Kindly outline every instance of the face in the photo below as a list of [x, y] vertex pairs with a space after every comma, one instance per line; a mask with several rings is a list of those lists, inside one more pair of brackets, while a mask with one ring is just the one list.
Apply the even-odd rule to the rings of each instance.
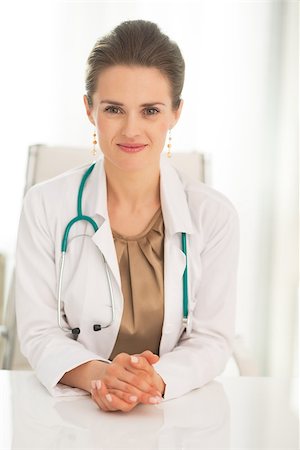
[[[84, 96], [85, 107], [90, 121], [96, 128], [97, 140], [104, 155], [106, 164], [112, 164], [123, 170], [139, 170], [150, 165], [159, 165], [160, 155], [164, 147], [169, 129], [173, 128], [179, 118], [181, 112], [183, 101], [177, 111], [173, 111], [171, 105], [172, 100], [169, 81], [158, 69], [138, 66], [119, 66], [108, 67], [99, 75], [97, 90], [93, 96], [93, 108], [88, 107], [87, 97]], [[138, 143], [140, 147], [134, 150], [132, 146], [137, 146]]]

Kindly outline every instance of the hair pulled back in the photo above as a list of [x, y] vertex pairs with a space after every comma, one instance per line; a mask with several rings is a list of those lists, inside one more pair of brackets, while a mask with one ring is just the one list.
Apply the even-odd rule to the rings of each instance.
[[172, 100], [172, 109], [175, 110], [179, 107], [181, 98], [180, 98], [184, 83], [185, 63], [178, 45], [166, 35], [162, 33], [157, 24], [149, 21], [141, 20], [124, 21], [120, 24], [108, 34], [97, 40], [87, 59], [87, 63], [85, 84], [88, 103], [91, 108], [93, 105], [93, 95], [97, 89], [98, 78], [102, 71], [112, 66], [118, 65], [152, 67], [157, 68], [169, 80]]

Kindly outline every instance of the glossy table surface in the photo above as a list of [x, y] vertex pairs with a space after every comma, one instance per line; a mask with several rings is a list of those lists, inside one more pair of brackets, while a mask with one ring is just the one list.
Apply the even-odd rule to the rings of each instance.
[[175, 400], [164, 401], [159, 405], [139, 405], [129, 413], [116, 412], [110, 413], [101, 411], [89, 396], [53, 398], [39, 382], [32, 371], [10, 371], [0, 370], [0, 449], [121, 449], [197, 449], [214, 450], [229, 449], [270, 449], [299, 450], [297, 405], [298, 395], [298, 386], [297, 379], [289, 380], [265, 377], [218, 377], [203, 387]]

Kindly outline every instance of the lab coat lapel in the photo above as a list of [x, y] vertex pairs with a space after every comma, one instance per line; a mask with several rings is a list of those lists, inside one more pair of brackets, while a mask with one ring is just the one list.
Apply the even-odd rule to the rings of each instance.
[[[91, 176], [91, 181], [90, 186], [93, 186], [93, 196], [92, 192], [90, 198], [92, 198], [94, 202], [91, 206], [92, 214], [96, 216], [99, 228], [92, 238], [93, 241], [99, 249], [105, 258], [110, 269], [121, 292], [121, 283], [119, 267], [109, 220], [107, 208], [107, 194], [106, 175], [105, 173], [103, 159], [99, 159], [96, 164]], [[96, 185], [96, 194], [94, 190]]]
[[116, 282], [121, 290], [121, 282], [119, 268], [113, 238], [110, 227], [109, 220], [104, 220], [102, 224], [92, 238], [93, 241], [97, 246], [105, 258], [107, 263], [111, 270]]
[[[164, 261], [164, 320], [163, 331], [160, 346], [160, 355], [172, 350], [176, 344], [183, 329], [182, 323], [183, 313], [183, 275], [186, 265], [186, 256], [182, 250], [181, 239], [183, 231], [187, 234], [187, 246], [189, 242], [189, 234], [193, 234], [194, 230], [183, 184], [176, 170], [169, 161], [165, 160], [162, 154], [160, 164], [161, 182], [160, 187], [161, 201], [165, 230]], [[190, 300], [190, 280], [188, 283], [189, 297]]]

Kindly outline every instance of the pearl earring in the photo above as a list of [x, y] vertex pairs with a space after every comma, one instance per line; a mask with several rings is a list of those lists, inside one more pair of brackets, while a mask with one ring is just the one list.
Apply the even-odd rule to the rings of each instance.
[[168, 159], [169, 158], [171, 157], [171, 139], [172, 141], [171, 133], [171, 129], [169, 129], [169, 138], [168, 136], [169, 141], [167, 145], [168, 150], [167, 155]]
[[93, 137], [93, 147], [91, 151], [93, 156], [96, 157], [97, 153], [97, 151], [96, 147], [95, 147], [97, 143], [96, 137], [96, 133], [94, 130]]

